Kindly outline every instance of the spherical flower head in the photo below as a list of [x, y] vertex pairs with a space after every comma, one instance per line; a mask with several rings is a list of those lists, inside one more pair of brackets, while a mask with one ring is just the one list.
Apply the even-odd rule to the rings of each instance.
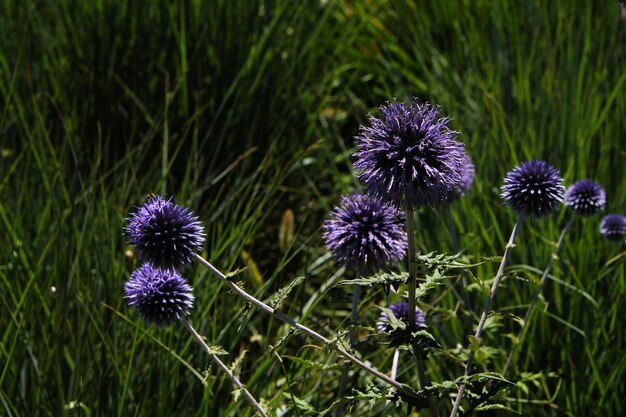
[[332, 218], [324, 223], [324, 235], [326, 246], [332, 253], [335, 260], [347, 267], [358, 267], [360, 274], [369, 274], [386, 268], [388, 262], [402, 260], [407, 250], [407, 236], [396, 209], [369, 196], [363, 195], [343, 196], [340, 207], [335, 207], [331, 214]]
[[449, 198], [451, 200], [464, 195], [467, 193], [473, 184], [475, 176], [475, 167], [472, 160], [468, 155], [465, 160], [462, 167], [461, 177], [461, 181], [458, 188], [453, 191]]
[[162, 325], [170, 324], [176, 320], [181, 320], [189, 311], [193, 305], [194, 297], [192, 293], [192, 287], [175, 271], [171, 269], [162, 269], [155, 267], [148, 262], [134, 271], [124, 287], [125, 297], [128, 301], [129, 306], [133, 306], [146, 321]]
[[600, 232], [603, 237], [608, 240], [615, 241], [623, 241], [626, 236], [626, 217], [622, 215], [618, 214], [608, 214], [601, 220], [600, 227]]
[[369, 116], [371, 127], [361, 126], [361, 132], [355, 138], [358, 151], [355, 154], [354, 166], [358, 172], [358, 178], [364, 185], [368, 193], [399, 208], [412, 210], [422, 206], [431, 206], [447, 201], [455, 190], [460, 189], [463, 178], [463, 167], [467, 157], [462, 143], [456, 140], [457, 132], [450, 130], [449, 126], [450, 118], [439, 118], [439, 107], [428, 104], [419, 104], [415, 98], [409, 107], [395, 100], [381, 107], [382, 119]]
[[565, 194], [565, 205], [579, 214], [586, 216], [590, 216], [598, 213], [604, 209], [606, 202], [606, 198], [605, 193], [602, 187], [594, 181], [586, 179], [578, 181], [568, 188]]
[[[409, 326], [409, 306], [407, 302], [398, 302], [391, 305], [389, 309], [390, 309], [396, 319], [399, 320]], [[392, 328], [389, 322], [389, 317], [386, 312], [382, 312], [377, 323], [377, 327], [380, 332], [388, 333], [392, 331]], [[417, 328], [427, 328], [425, 317], [425, 313], [416, 306], [415, 317], [415, 323]]]
[[525, 162], [516, 167], [505, 176], [501, 196], [509, 206], [520, 215], [537, 217], [549, 215], [563, 200], [564, 187], [558, 170], [548, 164], [544, 161], [534, 160], [533, 161]]
[[201, 251], [205, 240], [205, 235], [202, 225], [194, 215], [186, 208], [174, 204], [170, 199], [166, 200], [156, 195], [151, 195], [146, 198], [145, 204], [129, 216], [126, 231], [132, 244], [143, 258], [160, 268], [179, 268], [192, 262], [194, 254]]

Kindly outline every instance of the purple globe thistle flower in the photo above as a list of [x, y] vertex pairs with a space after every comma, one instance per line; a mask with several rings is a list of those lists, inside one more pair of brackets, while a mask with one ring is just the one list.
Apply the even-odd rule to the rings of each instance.
[[600, 232], [602, 236], [608, 240], [615, 241], [622, 241], [626, 236], [626, 217], [622, 215], [618, 214], [608, 214], [601, 220], [600, 227]]
[[170, 199], [166, 200], [159, 196], [151, 195], [146, 198], [145, 204], [127, 218], [128, 224], [126, 231], [130, 238], [130, 243], [135, 246], [140, 255], [158, 268], [179, 268], [192, 262], [194, 253], [201, 252], [205, 239], [205, 234], [201, 222], [186, 208], [174, 204]]
[[124, 286], [125, 297], [128, 301], [129, 306], [133, 306], [146, 321], [162, 325], [169, 324], [176, 320], [180, 320], [188, 314], [193, 304], [194, 299], [191, 286], [174, 270], [157, 268], [147, 262], [132, 273], [130, 278]]
[[[393, 304], [389, 307], [395, 318], [401, 321], [409, 327], [409, 306], [407, 302], [398, 302]], [[380, 332], [388, 333], [392, 331], [392, 328], [389, 322], [389, 317], [386, 312], [382, 312], [377, 323], [377, 327]], [[425, 317], [425, 313], [420, 309], [416, 307], [415, 316], [415, 323], [417, 328], [427, 328]]]
[[454, 190], [449, 197], [450, 201], [458, 197], [465, 195], [469, 190], [473, 184], [475, 176], [475, 167], [472, 160], [468, 155], [465, 160], [462, 167], [461, 177], [461, 181], [458, 188]]
[[358, 151], [355, 154], [354, 168], [359, 171], [358, 178], [364, 185], [368, 193], [382, 200], [403, 209], [415, 209], [421, 206], [431, 206], [447, 201], [455, 190], [460, 189], [463, 178], [463, 166], [467, 158], [463, 144], [455, 139], [458, 133], [449, 129], [450, 117], [439, 118], [439, 107], [428, 104], [420, 105], [415, 98], [409, 108], [395, 100], [380, 107], [382, 120], [369, 115], [371, 127], [361, 126], [361, 132], [355, 138]]
[[538, 217], [547, 215], [554, 210], [563, 199], [564, 186], [558, 170], [541, 160], [534, 160], [529, 162], [525, 162], [516, 167], [505, 176], [501, 195], [505, 202], [513, 208], [518, 214]]
[[591, 216], [603, 210], [606, 203], [606, 198], [605, 193], [602, 187], [592, 180], [587, 179], [578, 181], [568, 188], [565, 194], [565, 205], [576, 212], [585, 216]]
[[358, 267], [360, 273], [367, 274], [384, 269], [389, 261], [398, 261], [403, 259], [407, 250], [407, 236], [398, 217], [398, 210], [367, 195], [342, 196], [341, 207], [335, 207], [331, 214], [332, 218], [324, 223], [324, 237], [326, 241], [326, 246], [332, 253], [335, 260], [348, 267]]

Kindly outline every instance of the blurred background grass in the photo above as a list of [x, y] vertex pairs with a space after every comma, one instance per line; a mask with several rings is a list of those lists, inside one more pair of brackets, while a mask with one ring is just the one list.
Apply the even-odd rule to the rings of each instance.
[[[231, 397], [232, 385], [207, 359], [181, 327], [162, 329], [145, 326], [122, 300], [123, 283], [138, 264], [122, 233], [127, 213], [151, 191], [175, 196], [176, 202], [195, 209], [207, 227], [206, 256], [224, 271], [248, 265], [242, 285], [264, 298], [299, 276], [307, 277], [282, 308], [327, 335], [346, 325], [351, 295], [331, 283], [352, 273], [335, 267], [324, 251], [319, 227], [341, 194], [360, 189], [350, 168], [354, 137], [367, 115], [392, 97], [407, 101], [413, 96], [440, 105], [465, 143], [478, 169], [473, 190], [450, 208], [462, 252], [472, 261], [501, 254], [515, 218], [498, 198], [502, 176], [520, 161], [543, 158], [560, 169], [567, 183], [590, 177], [603, 185], [608, 195], [607, 211], [624, 213], [626, 145], [626, 27], [617, 1], [380, 1], [168, 1], [55, 0], [42, 1], [3, 1], [0, 5], [0, 276], [1, 314], [0, 409], [5, 416], [119, 415], [252, 416], [249, 405]], [[526, 381], [500, 394], [498, 401], [527, 415], [621, 415], [626, 372], [624, 248], [601, 241], [598, 235], [599, 218], [577, 219], [558, 260], [510, 379]], [[190, 319], [210, 343], [223, 346], [252, 393], [284, 416], [313, 415], [332, 404], [340, 376], [335, 357], [246, 306], [204, 271], [192, 269], [185, 274], [194, 284], [197, 303]], [[570, 213], [562, 212], [550, 220], [524, 223], [503, 288], [499, 290], [480, 365], [499, 372], [518, 326], [515, 317], [523, 314], [542, 270]], [[436, 354], [427, 363], [429, 377], [437, 382], [460, 376], [463, 367], [454, 357], [470, 332], [467, 323], [482, 311], [483, 293], [473, 290], [469, 307], [451, 291], [441, 289], [422, 302], [435, 333], [452, 355]], [[418, 247], [423, 251], [454, 251], [446, 210], [419, 212]], [[389, 370], [391, 357], [364, 328], [361, 352], [379, 368]], [[385, 297], [381, 290], [370, 290], [361, 302], [363, 324], [373, 326]], [[376, 415], [383, 409], [360, 400], [352, 409], [353, 415]], [[494, 277], [496, 265], [487, 262], [471, 272], [482, 280]], [[279, 228], [293, 219], [294, 238], [279, 244]], [[416, 386], [413, 370], [406, 366], [399, 378]], [[445, 415], [450, 403], [438, 400]]]

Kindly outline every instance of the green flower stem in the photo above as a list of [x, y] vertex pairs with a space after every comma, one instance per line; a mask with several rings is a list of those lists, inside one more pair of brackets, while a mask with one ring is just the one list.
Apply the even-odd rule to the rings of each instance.
[[[408, 284], [408, 314], [409, 328], [412, 330], [416, 329], [415, 314], [416, 316], [416, 300], [417, 270], [414, 229], [413, 216], [413, 211], [407, 209], [406, 214], [406, 225], [408, 241], [408, 267], [409, 271]], [[422, 358], [417, 356], [415, 347], [413, 346], [414, 355], [416, 362], [417, 372], [421, 390], [429, 385], [425, 373], [425, 367]], [[428, 401], [430, 412], [433, 417], [440, 417], [431, 397], [429, 397]]]
[[[512, 231], [499, 267], [488, 297], [480, 320], [474, 336], [477, 340], [482, 335], [482, 331], [496, 293], [497, 287], [503, 275], [505, 266], [507, 262], [511, 250], [514, 246], [514, 242], [520, 226], [523, 220], [523, 215], [520, 215]], [[455, 417], [458, 412], [465, 388], [465, 384], [460, 385], [456, 400], [451, 412], [450, 417]], [[471, 349], [467, 362], [464, 374], [466, 377], [470, 375], [475, 351]]]
[[[391, 378], [395, 380], [397, 376], [398, 367], [400, 352], [400, 350], [396, 349], [395, 349], [392, 362], [391, 377]], [[387, 400], [385, 404], [384, 410], [386, 414], [388, 412], [391, 405], [391, 401]]]
[[212, 360], [225, 372], [231, 381], [240, 389], [243, 394], [259, 413], [264, 417], [268, 417], [267, 415], [261, 406], [239, 380], [219, 358], [215, 353], [213, 353], [208, 345], [187, 320], [182, 320], [184, 325], [209, 355]]
[[285, 323], [301, 331], [324, 344], [337, 353], [376, 377], [384, 381], [395, 388], [400, 392], [405, 395], [419, 401], [421, 399], [416, 392], [406, 387], [384, 374], [360, 360], [335, 343], [333, 343], [328, 339], [309, 328], [297, 322], [280, 311], [276, 310], [249, 294], [227, 278], [224, 274], [199, 255], [195, 254], [197, 261], [215, 274], [218, 278], [239, 295], [254, 305], [260, 308], [265, 312], [274, 316]]
[[525, 314], [521, 327], [516, 338], [509, 354], [504, 368], [501, 375], [505, 376], [511, 364], [515, 352], [520, 344], [521, 344], [524, 333], [530, 319], [534, 306], [538, 299], [542, 291], [547, 278], [552, 268], [554, 260], [557, 256], [565, 236], [571, 227], [576, 217], [574, 213], [569, 221], [563, 230], [558, 240], [554, 250], [540, 280], [540, 283]]
[[[358, 285], [354, 285], [353, 288], [352, 307], [351, 312], [351, 327], [349, 335], [349, 343], [351, 348], [354, 348], [356, 344], [356, 328], [355, 326], [358, 320], [358, 307], [361, 287]], [[349, 373], [349, 365], [347, 364], [343, 367], [338, 396], [340, 402], [334, 416], [341, 417], [344, 412], [345, 404], [342, 399], [346, 391]], [[357, 268], [356, 278], [359, 278], [359, 272]]]

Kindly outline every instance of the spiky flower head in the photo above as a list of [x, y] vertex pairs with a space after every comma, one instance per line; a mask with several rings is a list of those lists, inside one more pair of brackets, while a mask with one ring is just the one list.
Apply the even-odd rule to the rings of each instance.
[[458, 188], [453, 191], [449, 198], [451, 200], [459, 197], [465, 195], [469, 190], [473, 184], [475, 176], [475, 168], [474, 164], [472, 160], [468, 155], [465, 160], [462, 167], [461, 177], [461, 181]]
[[335, 207], [331, 214], [332, 218], [324, 223], [324, 235], [326, 246], [332, 253], [335, 260], [345, 266], [352, 267], [358, 267], [360, 273], [367, 274], [385, 269], [388, 262], [402, 260], [407, 250], [407, 236], [402, 226], [397, 209], [374, 198], [366, 195], [353, 195], [342, 197], [341, 206]]
[[161, 325], [165, 325], [181, 319], [188, 314], [193, 305], [194, 297], [192, 293], [192, 287], [175, 271], [171, 269], [160, 269], [149, 263], [146, 263], [133, 272], [124, 287], [125, 297], [128, 301], [129, 306], [134, 307], [146, 321]]
[[626, 217], [622, 215], [618, 214], [608, 214], [601, 220], [600, 227], [600, 232], [602, 236], [608, 240], [615, 241], [622, 241], [626, 236]]
[[[409, 306], [407, 302], [398, 302], [393, 304], [389, 307], [395, 318], [400, 321], [409, 326]], [[386, 312], [382, 312], [377, 323], [377, 327], [380, 332], [388, 333], [392, 331], [388, 314]], [[415, 323], [417, 328], [427, 328], [425, 317], [425, 313], [416, 306], [415, 317]]]
[[361, 126], [361, 132], [355, 137], [357, 148], [354, 164], [359, 179], [364, 185], [368, 193], [399, 208], [412, 210], [422, 206], [431, 206], [447, 201], [455, 190], [459, 189], [463, 180], [463, 167], [467, 157], [462, 143], [456, 140], [458, 133], [449, 129], [450, 117], [439, 118], [439, 108], [428, 104], [420, 104], [415, 98], [408, 108], [402, 103], [394, 100], [380, 107], [383, 118], [379, 119], [370, 115], [370, 127]]
[[157, 195], [151, 195], [146, 198], [145, 204], [129, 215], [127, 219], [128, 223], [126, 230], [132, 244], [143, 258], [159, 268], [179, 268], [192, 262], [194, 253], [201, 252], [205, 239], [205, 234], [201, 222], [186, 208], [177, 205], [172, 202], [171, 198], [166, 200]]
[[564, 201], [566, 206], [579, 214], [586, 216], [590, 216], [598, 213], [604, 209], [606, 202], [605, 192], [601, 186], [592, 180], [587, 179], [578, 181], [568, 188], [566, 192]]
[[539, 217], [549, 215], [563, 200], [564, 186], [562, 185], [563, 179], [561, 178], [557, 169], [540, 160], [532, 160], [534, 161], [525, 162], [516, 167], [505, 176], [501, 196], [510, 207], [520, 215]]

